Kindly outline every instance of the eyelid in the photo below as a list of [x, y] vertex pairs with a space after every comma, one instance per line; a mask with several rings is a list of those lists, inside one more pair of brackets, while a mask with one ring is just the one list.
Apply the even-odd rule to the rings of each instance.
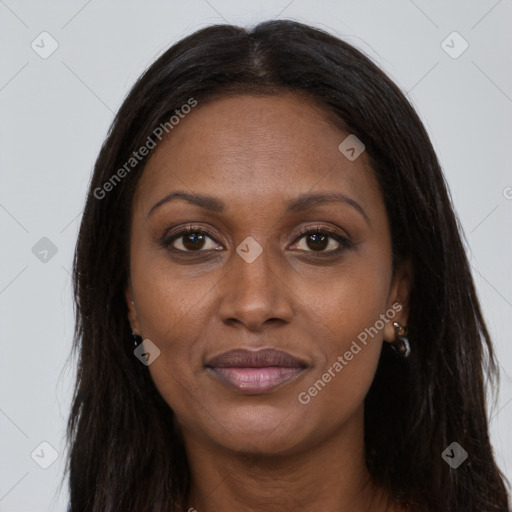
[[343, 235], [336, 230], [335, 228], [323, 225], [316, 225], [312, 226], [308, 226], [300, 230], [298, 235], [294, 241], [296, 241], [306, 235], [313, 233], [325, 233], [334, 238], [349, 242], [351, 241], [351, 239], [347, 232], [344, 229], [345, 235]]

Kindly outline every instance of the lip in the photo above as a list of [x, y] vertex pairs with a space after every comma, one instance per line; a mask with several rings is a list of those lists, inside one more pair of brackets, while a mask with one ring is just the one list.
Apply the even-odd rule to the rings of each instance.
[[238, 349], [225, 352], [208, 360], [205, 366], [210, 372], [222, 382], [244, 394], [259, 394], [269, 392], [281, 387], [305, 372], [309, 366], [307, 362], [284, 351], [271, 348], [256, 350]]

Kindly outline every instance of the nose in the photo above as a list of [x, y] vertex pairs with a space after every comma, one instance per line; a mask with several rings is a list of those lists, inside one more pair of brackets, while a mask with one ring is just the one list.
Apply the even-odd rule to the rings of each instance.
[[221, 297], [219, 312], [222, 322], [229, 324], [242, 324], [249, 330], [254, 332], [260, 331], [271, 323], [289, 323], [293, 316], [293, 292], [286, 284], [283, 271], [279, 269], [276, 261], [272, 262], [271, 251], [265, 249], [253, 262], [248, 262], [237, 253], [234, 253], [228, 266], [225, 278], [219, 286]]

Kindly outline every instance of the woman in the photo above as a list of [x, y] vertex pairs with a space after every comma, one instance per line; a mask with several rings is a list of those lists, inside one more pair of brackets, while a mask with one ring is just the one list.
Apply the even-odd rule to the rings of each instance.
[[497, 377], [494, 355], [441, 169], [424, 127], [401, 91], [360, 51], [319, 29], [291, 21], [267, 21], [250, 30], [223, 24], [202, 29], [172, 46], [141, 77], [120, 108], [95, 165], [73, 263], [76, 310], [75, 350], [79, 353], [78, 377], [68, 428], [71, 511], [338, 511], [507, 511], [507, 492], [491, 450], [485, 408], [484, 377]]

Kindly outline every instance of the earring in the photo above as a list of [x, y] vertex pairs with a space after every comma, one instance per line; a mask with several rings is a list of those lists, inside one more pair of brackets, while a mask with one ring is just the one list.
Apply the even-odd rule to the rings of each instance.
[[134, 342], [134, 346], [136, 347], [142, 342], [142, 338], [141, 336], [136, 334], [132, 331], [132, 335]]
[[398, 340], [391, 344], [391, 346], [400, 357], [406, 358], [410, 355], [411, 351], [409, 342], [406, 336], [408, 331], [407, 326], [404, 326], [397, 322], [393, 322], [393, 324]]

